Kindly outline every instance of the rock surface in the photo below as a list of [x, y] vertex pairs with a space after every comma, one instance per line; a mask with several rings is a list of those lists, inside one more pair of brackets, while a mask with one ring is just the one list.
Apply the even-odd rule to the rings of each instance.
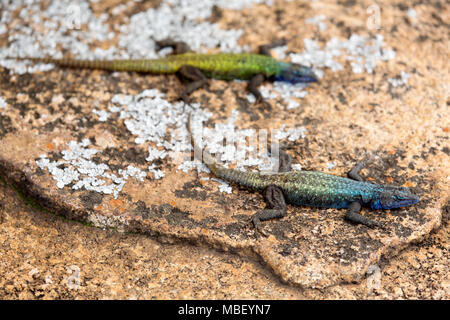
[[29, 205], [9, 187], [0, 182], [0, 271], [0, 298], [5, 299], [305, 299], [446, 299], [450, 298], [448, 271], [449, 224], [447, 208], [445, 222], [437, 232], [431, 234], [425, 241], [410, 246], [391, 259], [382, 259], [368, 278], [358, 284], [337, 285], [323, 290], [311, 289], [302, 290], [293, 286], [282, 284], [270, 270], [254, 260], [232, 254], [187, 244], [167, 245], [138, 234], [124, 234], [111, 230], [101, 230], [62, 218]]
[[[74, 183], [57, 185], [57, 174], [41, 164], [42, 159], [48, 159], [47, 164], [66, 159], [68, 149], [77, 149], [80, 154], [94, 147], [98, 152], [84, 158], [98, 165], [104, 164], [114, 175], [131, 166], [145, 173], [148, 167], [148, 147], [159, 147], [151, 142], [137, 143], [125, 120], [115, 115], [103, 122], [93, 109], [107, 111], [114, 96], [120, 94], [135, 96], [150, 88], [165, 93], [164, 99], [174, 104], [181, 86], [176, 77], [55, 68], [49, 71], [18, 75], [0, 68], [0, 93], [6, 104], [0, 110], [0, 174], [55, 213], [99, 227], [146, 234], [162, 242], [194, 244], [239, 254], [246, 259], [261, 260], [285, 282], [307, 288], [324, 288], [344, 283], [361, 282], [381, 260], [389, 259], [410, 244], [421, 241], [442, 224], [442, 214], [449, 202], [449, 111], [448, 33], [439, 5], [418, 5], [420, 27], [400, 4], [384, 2], [382, 32], [386, 43], [396, 50], [396, 58], [376, 66], [374, 73], [354, 73], [348, 64], [342, 71], [332, 72], [326, 69], [320, 83], [309, 87], [298, 108], [288, 109], [283, 102], [271, 100], [271, 112], [248, 102], [244, 83], [236, 82], [210, 81], [209, 88], [194, 92], [191, 99], [213, 114], [208, 124], [223, 123], [238, 109], [236, 127], [257, 129], [304, 126], [307, 136], [297, 143], [289, 142], [285, 148], [305, 170], [316, 170], [343, 176], [359, 159], [370, 159], [363, 175], [375, 183], [392, 183], [409, 187], [422, 198], [420, 203], [412, 207], [384, 212], [366, 211], [368, 216], [387, 225], [387, 230], [372, 230], [343, 221], [344, 211], [289, 206], [286, 218], [263, 223], [269, 238], [259, 237], [247, 223], [252, 214], [265, 206], [260, 195], [234, 188], [231, 194], [219, 192], [215, 181], [200, 179], [210, 175], [179, 171], [177, 162], [166, 157], [157, 164], [166, 175], [160, 180], [150, 174], [144, 179], [129, 178], [117, 194], [105, 194], [83, 188], [75, 190]], [[287, 37], [289, 50], [300, 53], [303, 48], [302, 38], [339, 36], [348, 37], [355, 32], [371, 36], [371, 31], [366, 29], [366, 4], [319, 4], [278, 3], [272, 7], [261, 5], [240, 11], [224, 10], [216, 18], [221, 27], [241, 28], [245, 31], [239, 42], [256, 49], [257, 45], [270, 41], [269, 36]], [[320, 32], [314, 24], [304, 24], [304, 19], [321, 13], [328, 17], [328, 29]], [[406, 82], [391, 80], [406, 70], [410, 76]], [[58, 169], [71, 171], [70, 164], [64, 163]], [[7, 40], [2, 37], [0, 45], [7, 46]], [[398, 297], [408, 296], [397, 291]]]

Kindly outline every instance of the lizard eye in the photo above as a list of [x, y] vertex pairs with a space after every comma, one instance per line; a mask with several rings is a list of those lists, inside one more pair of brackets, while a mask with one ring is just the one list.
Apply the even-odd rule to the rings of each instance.
[[403, 195], [396, 195], [395, 194], [394, 199], [399, 200], [404, 200], [408, 199], [408, 197]]

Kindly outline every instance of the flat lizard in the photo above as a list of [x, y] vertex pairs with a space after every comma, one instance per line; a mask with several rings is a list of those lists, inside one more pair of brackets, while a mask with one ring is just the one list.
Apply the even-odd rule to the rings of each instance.
[[63, 67], [97, 69], [115, 71], [131, 71], [155, 74], [172, 74], [176, 73], [190, 82], [179, 96], [187, 103], [189, 94], [206, 84], [208, 78], [227, 80], [239, 79], [249, 80], [248, 89], [256, 97], [256, 101], [264, 103], [265, 107], [270, 107], [261, 94], [257, 87], [266, 79], [274, 81], [282, 81], [292, 83], [304, 83], [317, 82], [317, 77], [309, 67], [276, 60], [270, 56], [269, 50], [274, 47], [285, 44], [284, 39], [272, 44], [260, 46], [259, 50], [260, 54], [244, 53], [232, 53], [200, 54], [190, 52], [186, 43], [168, 40], [156, 41], [160, 47], [173, 47], [176, 54], [162, 58], [154, 59], [124, 60], [81, 60], [66, 58], [62, 59], [46, 58], [20, 57], [6, 59], [29, 60], [34, 62], [51, 63]]
[[195, 155], [200, 156], [213, 175], [221, 179], [262, 193], [266, 201], [267, 208], [253, 215], [252, 221], [256, 229], [263, 234], [261, 221], [277, 218], [283, 218], [286, 214], [286, 203], [301, 206], [307, 206], [327, 208], [347, 208], [345, 217], [348, 221], [365, 225], [369, 227], [384, 227], [381, 223], [371, 220], [360, 214], [361, 207], [366, 206], [376, 210], [385, 209], [392, 209], [415, 204], [419, 201], [419, 197], [414, 194], [406, 187], [386, 185], [381, 185], [363, 181], [359, 173], [363, 166], [362, 163], [357, 164], [348, 174], [349, 178], [332, 175], [314, 171], [291, 171], [290, 165], [291, 157], [280, 149], [280, 172], [270, 174], [258, 172], [244, 172], [234, 169], [227, 168], [217, 162], [207, 150], [202, 150], [196, 143], [191, 126], [190, 116], [187, 125], [190, 132]]

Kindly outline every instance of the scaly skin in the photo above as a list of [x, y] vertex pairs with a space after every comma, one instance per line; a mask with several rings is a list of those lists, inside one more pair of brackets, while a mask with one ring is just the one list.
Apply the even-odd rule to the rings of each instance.
[[[129, 71], [144, 72], [156, 74], [167, 73], [176, 73], [189, 82], [180, 93], [180, 98], [189, 104], [189, 94], [205, 85], [207, 78], [227, 80], [237, 79], [248, 80], [248, 89], [255, 97], [257, 103], [261, 102], [267, 110], [271, 109], [270, 105], [264, 98], [257, 87], [265, 80], [280, 81], [295, 83], [302, 83], [317, 82], [317, 78], [311, 69], [304, 66], [275, 60], [270, 55], [270, 49], [286, 43], [284, 39], [279, 40], [271, 44], [260, 45], [258, 54], [239, 53], [199, 54], [189, 52], [189, 47], [186, 43], [169, 39], [163, 39], [155, 42], [158, 47], [172, 47], [177, 54], [163, 58], [146, 60], [106, 60], [100, 61], [65, 59], [39, 58], [29, 58], [31, 61], [53, 63], [60, 66], [80, 68], [101, 69], [115, 71]], [[28, 58], [18, 58], [23, 60]]]
[[165, 57], [165, 58], [141, 60], [87, 60], [65, 59], [41, 58], [20, 58], [20, 60], [29, 60], [37, 62], [51, 63], [64, 67], [98, 69], [116, 71], [131, 71], [158, 74], [165, 74], [176, 73], [183, 66], [189, 66], [194, 67], [202, 71], [205, 76], [212, 78], [226, 80], [238, 79], [247, 80], [258, 74], [263, 74], [266, 78], [274, 77], [278, 80], [292, 82], [311, 82], [316, 81], [314, 74], [309, 68], [279, 61], [269, 56], [259, 54], [239, 53], [200, 54], [194, 53], [184, 53]]
[[413, 204], [417, 202], [418, 198], [410, 193], [408, 189], [401, 187], [379, 185], [368, 182], [358, 181], [346, 178], [313, 171], [296, 171], [268, 174], [262, 174], [258, 172], [243, 172], [232, 169], [225, 168], [216, 164], [207, 165], [214, 175], [224, 180], [261, 192], [270, 185], [277, 186], [282, 190], [287, 202], [296, 205], [302, 205], [329, 208], [348, 208], [352, 202], [358, 202], [362, 205], [368, 206], [374, 209], [390, 209]]

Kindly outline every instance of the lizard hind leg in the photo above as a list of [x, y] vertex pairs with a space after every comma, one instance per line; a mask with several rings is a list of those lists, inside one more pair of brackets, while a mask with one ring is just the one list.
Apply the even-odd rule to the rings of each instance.
[[275, 41], [274, 42], [269, 44], [261, 45], [258, 48], [258, 52], [263, 55], [271, 56], [270, 51], [273, 48], [286, 45], [286, 40], [282, 38]]
[[192, 66], [186, 65], [182, 65], [178, 71], [178, 74], [184, 79], [190, 81], [185, 87], [183, 91], [181, 92], [180, 97], [185, 103], [189, 103], [189, 95], [194, 91], [204, 86], [207, 82], [207, 78], [200, 69]]
[[292, 159], [290, 155], [283, 150], [281, 148], [279, 151], [279, 172], [287, 172], [291, 171], [291, 167]]
[[184, 42], [180, 41], [176, 41], [168, 38], [163, 40], [155, 41], [155, 42], [158, 47], [158, 49], [161, 49], [165, 47], [170, 47], [173, 49], [173, 53], [175, 54], [179, 54], [186, 53], [191, 51], [190, 47]]
[[272, 169], [276, 172], [288, 172], [292, 171], [291, 165], [292, 161], [292, 160], [291, 156], [282, 149], [281, 150], [280, 145], [273, 145], [270, 151], [269, 152], [269, 156], [272, 157], [276, 156], [276, 153], [278, 156], [277, 163], [275, 167]]
[[347, 173], [347, 176], [351, 179], [358, 181], [363, 181], [363, 179], [359, 174], [361, 170], [364, 166], [364, 161], [360, 162], [358, 162], [354, 168]]
[[268, 235], [262, 230], [262, 226], [261, 221], [284, 217], [286, 214], [286, 203], [284, 195], [281, 189], [277, 186], [273, 185], [268, 185], [263, 193], [265, 200], [266, 200], [267, 208], [258, 212], [252, 216], [252, 221], [256, 230], [262, 234], [266, 236]]

